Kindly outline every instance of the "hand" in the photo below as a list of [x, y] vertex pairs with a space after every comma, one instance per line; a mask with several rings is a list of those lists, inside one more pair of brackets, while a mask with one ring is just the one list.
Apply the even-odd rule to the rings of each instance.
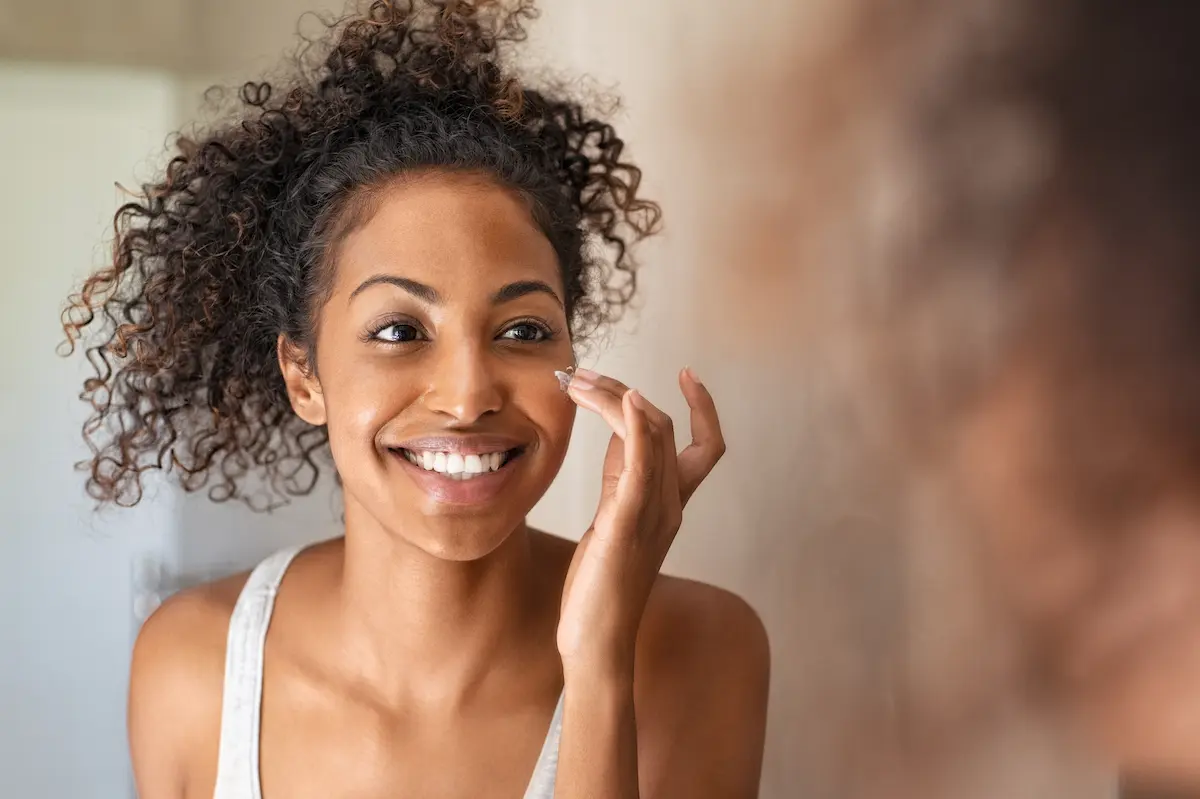
[[672, 420], [637, 392], [610, 378], [582, 369], [575, 372], [567, 393], [579, 406], [599, 414], [613, 430], [603, 467], [602, 496], [592, 524], [580, 541], [566, 577], [557, 640], [566, 673], [582, 670], [622, 679], [632, 679], [634, 647], [642, 615], [659, 570], [681, 524], [683, 507], [726, 450], [714, 400], [689, 369], [680, 373], [680, 387], [691, 409], [692, 443], [677, 455]]

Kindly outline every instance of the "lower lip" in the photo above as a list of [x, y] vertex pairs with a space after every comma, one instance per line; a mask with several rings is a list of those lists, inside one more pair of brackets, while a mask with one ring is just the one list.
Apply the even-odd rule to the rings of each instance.
[[476, 505], [486, 503], [496, 498], [502, 490], [517, 466], [527, 453], [523, 453], [507, 462], [497, 470], [465, 480], [457, 480], [435, 471], [429, 471], [409, 461], [403, 453], [393, 451], [391, 454], [407, 469], [410, 476], [419, 487], [436, 502], [453, 505]]

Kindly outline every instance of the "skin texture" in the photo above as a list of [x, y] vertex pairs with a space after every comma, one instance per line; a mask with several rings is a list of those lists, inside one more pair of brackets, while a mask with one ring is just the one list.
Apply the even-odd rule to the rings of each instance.
[[[681, 386], [693, 409], [693, 445], [676, 458], [670, 420], [616, 381], [584, 373], [564, 397], [552, 372], [572, 362], [558, 262], [519, 196], [478, 177], [434, 173], [393, 183], [371, 217], [338, 248], [333, 290], [320, 315], [315, 360], [282, 338], [278, 350], [292, 405], [301, 419], [328, 426], [332, 454], [345, 484], [346, 535], [300, 554], [283, 580], [267, 639], [260, 775], [265, 797], [522, 795], [560, 691], [566, 696], [556, 797], [750, 797], [757, 791], [765, 725], [769, 656], [762, 623], [743, 601], [717, 588], [657, 574], [682, 519], [682, 506], [724, 450], [714, 404], [699, 382], [681, 375]], [[173, 596], [144, 626], [135, 650], [130, 696], [130, 738], [140, 795], [147, 799], [211, 796], [215, 780], [224, 653], [229, 617], [246, 574]], [[523, 442], [504, 491], [486, 503], [449, 506], [420, 491], [390, 447], [418, 435], [503, 435]], [[577, 406], [600, 414], [615, 431], [602, 471], [604, 490], [594, 523], [580, 545], [526, 528], [523, 517], [550, 484], [562, 463]], [[434, 304], [386, 281], [355, 290], [376, 275], [416, 281], [437, 291]], [[494, 297], [505, 286], [535, 281], [548, 287], [497, 305]], [[381, 321], [413, 327], [377, 330]]]

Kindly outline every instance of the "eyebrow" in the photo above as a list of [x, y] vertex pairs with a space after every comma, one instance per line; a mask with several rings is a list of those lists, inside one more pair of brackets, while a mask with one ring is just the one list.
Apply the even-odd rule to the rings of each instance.
[[402, 289], [428, 304], [439, 305], [442, 301], [440, 296], [434, 288], [414, 280], [393, 275], [377, 274], [363, 281], [350, 295], [349, 300], [353, 299], [367, 289], [376, 285], [392, 285]]
[[533, 280], [517, 281], [506, 285], [494, 294], [492, 298], [492, 305], [498, 305], [513, 301], [521, 297], [536, 293], [543, 293], [550, 296], [562, 307], [563, 302], [551, 286], [543, 281]]
[[[351, 300], [370, 287], [377, 285], [391, 285], [399, 288], [428, 304], [440, 305], [443, 301], [439, 293], [432, 287], [418, 281], [394, 275], [379, 274], [368, 278], [353, 290], [349, 298]], [[515, 281], [504, 286], [492, 295], [491, 301], [494, 306], [514, 301], [529, 294], [542, 293], [549, 295], [562, 307], [563, 303], [557, 292], [547, 283], [538, 280]]]

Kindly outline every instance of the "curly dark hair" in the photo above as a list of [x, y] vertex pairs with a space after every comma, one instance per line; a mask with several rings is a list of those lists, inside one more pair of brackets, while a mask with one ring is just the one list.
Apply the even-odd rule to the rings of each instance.
[[636, 288], [636, 266], [629, 247], [658, 229], [660, 208], [637, 195], [642, 172], [621, 157], [625, 144], [612, 127], [564, 92], [527, 88], [506, 67], [508, 47], [525, 39], [524, 23], [535, 15], [531, 0], [376, 0], [364, 12], [328, 22], [326, 34], [300, 50], [286, 80], [242, 85], [233, 113], [201, 136], [180, 136], [163, 175], [115, 213], [112, 263], [89, 277], [62, 313], [69, 354], [94, 322], [102, 329], [85, 350], [96, 374], [85, 381], [81, 396], [94, 410], [82, 430], [93, 457], [79, 466], [88, 473], [87, 490], [100, 504], [135, 505], [143, 494], [143, 472], [166, 469], [189, 491], [207, 489], [212, 500], [240, 499], [259, 509], [313, 491], [327, 453], [327, 430], [306, 424], [292, 412], [275, 350], [281, 333], [311, 353], [315, 320], [331, 284], [330, 256], [339, 240], [367, 220], [377, 194], [396, 174], [417, 169], [479, 172], [522, 195], [559, 257], [573, 339], [579, 341], [621, 315]]

